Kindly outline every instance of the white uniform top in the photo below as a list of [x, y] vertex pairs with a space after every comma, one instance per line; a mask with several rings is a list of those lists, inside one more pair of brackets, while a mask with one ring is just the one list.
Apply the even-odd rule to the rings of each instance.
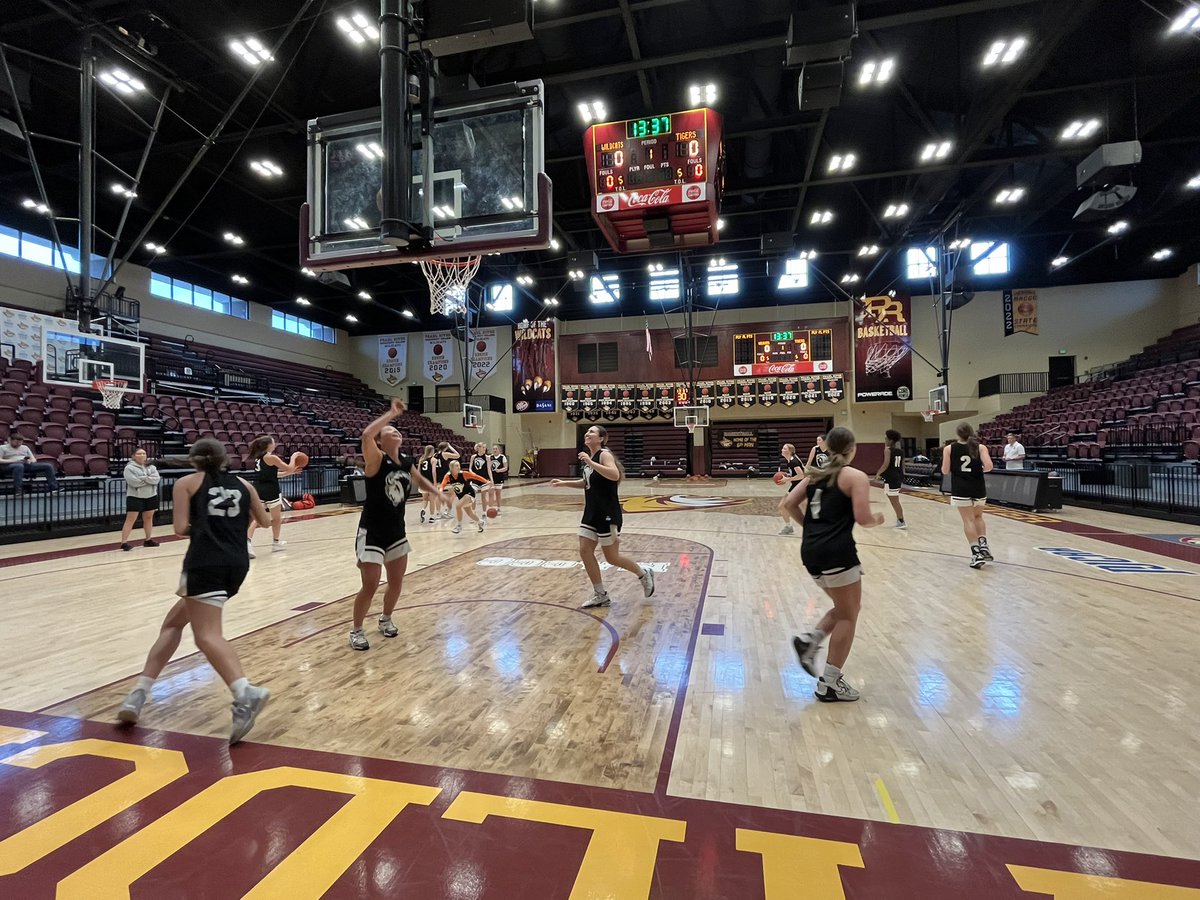
[[1006, 463], [1006, 469], [1024, 469], [1024, 460], [1015, 458], [1016, 457], [1025, 457], [1025, 449], [1019, 441], [1004, 445], [1003, 454]]

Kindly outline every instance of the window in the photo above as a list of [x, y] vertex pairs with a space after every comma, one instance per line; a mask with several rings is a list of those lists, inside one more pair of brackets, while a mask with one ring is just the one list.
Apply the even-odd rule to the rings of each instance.
[[739, 268], [737, 264], [727, 264], [714, 266], [710, 265], [708, 270], [707, 293], [709, 297], [724, 296], [733, 296], [738, 294], [740, 290]]
[[583, 374], [607, 372], [616, 372], [618, 368], [618, 345], [614, 342], [581, 344], [577, 345], [577, 366], [579, 373]]
[[704, 335], [694, 335], [694, 350], [689, 352], [689, 340], [685, 337], [674, 338], [675, 364], [678, 369], [687, 369], [690, 359], [696, 368], [709, 368], [718, 366], [718, 343], [715, 337]]
[[591, 292], [589, 298], [593, 304], [607, 304], [621, 301], [621, 286], [618, 274], [591, 277]]
[[803, 289], [809, 287], [809, 264], [808, 260], [795, 257], [784, 259], [784, 273], [779, 277], [777, 289], [782, 291]]
[[211, 311], [246, 320], [249, 320], [249, 309], [246, 301], [218, 292], [155, 272], [151, 272], [150, 285], [150, 295]]
[[0, 255], [16, 257], [20, 257], [20, 245], [21, 233], [17, 230], [0, 225]]
[[678, 301], [681, 296], [681, 286], [678, 268], [673, 270], [656, 271], [651, 273], [649, 287], [649, 296], [652, 301]]
[[[319, 340], [329, 343], [336, 343], [336, 329], [273, 309], [271, 324], [273, 328], [302, 337]], [[243, 302], [234, 300], [234, 304]]]
[[970, 255], [971, 261], [980, 260], [973, 265], [974, 274], [982, 276], [1007, 274], [1010, 270], [1010, 245], [1006, 242], [1001, 243], [991, 242], [976, 242], [971, 245]]
[[498, 283], [488, 285], [487, 290], [488, 301], [486, 306], [491, 310], [497, 312], [512, 312], [514, 308], [514, 286], [510, 283]]
[[[38, 265], [55, 268], [73, 274], [80, 274], [80, 261], [78, 249], [64, 245], [60, 252], [55, 250], [51, 241], [45, 238], [5, 226], [0, 226], [0, 255], [10, 256]], [[105, 257], [92, 255], [91, 276], [98, 278], [106, 278]]]
[[911, 279], [934, 278], [938, 276], [937, 251], [933, 246], [924, 248], [909, 248], [906, 253], [907, 277]]

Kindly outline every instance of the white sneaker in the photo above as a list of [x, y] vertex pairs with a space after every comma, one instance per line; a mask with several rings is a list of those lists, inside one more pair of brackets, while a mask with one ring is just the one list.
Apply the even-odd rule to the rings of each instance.
[[360, 628], [352, 630], [349, 637], [349, 642], [352, 649], [360, 651], [365, 651], [369, 649], [369, 643], [365, 635], [364, 630]]
[[860, 697], [860, 693], [849, 685], [841, 675], [835, 682], [831, 683], [826, 681], [823, 676], [819, 681], [814, 695], [818, 700], [824, 702], [850, 702], [857, 701]]
[[462, 530], [461, 524], [456, 524], [452, 529], [452, 533], [456, 534], [460, 534]]
[[585, 609], [602, 607], [606, 607], [610, 605], [611, 601], [607, 592], [596, 592], [593, 597], [583, 603], [581, 608]]
[[257, 717], [265, 707], [270, 696], [269, 691], [265, 688], [249, 685], [241, 696], [234, 701], [232, 707], [232, 727], [230, 739], [230, 745], [238, 744], [254, 726]]
[[784, 525], [777, 534], [784, 535], [790, 535], [794, 534], [794, 529], [792, 525]]
[[127, 696], [117, 714], [117, 720], [128, 725], [136, 724], [139, 720], [142, 709], [147, 699], [146, 691], [140, 688], [134, 688]]
[[380, 632], [386, 637], [393, 638], [398, 636], [398, 630], [390, 616], [386, 616], [381, 614], [378, 618], [378, 627]]
[[248, 555], [250, 559], [256, 559], [256, 554], [251, 540], [247, 540], [247, 547]]
[[906, 530], [908, 526], [904, 520], [898, 520], [894, 527], [899, 530]]
[[653, 571], [646, 567], [642, 567], [642, 574], [639, 579], [643, 587], [645, 597], [649, 598], [653, 596], [655, 588], [654, 577]]
[[279, 552], [285, 550], [288, 542], [281, 540], [277, 541], [272, 541], [272, 552]]

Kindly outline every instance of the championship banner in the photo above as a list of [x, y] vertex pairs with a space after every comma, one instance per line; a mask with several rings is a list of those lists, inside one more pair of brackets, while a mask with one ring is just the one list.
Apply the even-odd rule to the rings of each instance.
[[673, 384], [661, 384], [656, 386], [656, 406], [659, 417], [664, 418], [673, 418], [673, 410], [676, 404], [676, 386]]
[[546, 320], [524, 327], [514, 327], [512, 353], [514, 410], [519, 413], [536, 412], [554, 412], [556, 408], [556, 396], [554, 388], [556, 378], [554, 321]]
[[844, 376], [840, 374], [823, 375], [822, 382], [822, 387], [824, 399], [832, 403], [840, 403], [844, 397]]
[[716, 390], [717, 394], [716, 401], [717, 405], [724, 409], [729, 409], [735, 404], [736, 400], [733, 382], [726, 381], [716, 383]]
[[637, 407], [640, 414], [643, 418], [651, 419], [656, 417], [657, 413], [656, 406], [656, 399], [653, 387], [648, 385], [641, 385], [637, 391]]
[[599, 410], [598, 397], [596, 388], [590, 386], [583, 386], [581, 390], [580, 405], [580, 409], [584, 417], [591, 419], [599, 418]]
[[564, 386], [561, 390], [561, 407], [564, 412], [570, 413], [579, 409], [579, 388], [573, 386]]
[[884, 295], [862, 299], [862, 323], [855, 326], [855, 367], [854, 374], [856, 402], [910, 400], [912, 395], [911, 320], [911, 302], [906, 293], [893, 297]]
[[812, 405], [820, 401], [823, 397], [821, 385], [821, 380], [815, 376], [804, 380], [800, 384], [800, 397], [804, 403]]
[[615, 387], [610, 385], [607, 385], [598, 387], [599, 397], [599, 404], [602, 416], [607, 420], [614, 420], [618, 418], [619, 412], [617, 405], [617, 392]]
[[696, 388], [697, 394], [695, 405], [710, 408], [715, 404], [715, 386], [711, 383], [698, 383]]
[[439, 384], [455, 377], [456, 343], [450, 331], [424, 332], [424, 360], [423, 377]]
[[799, 399], [798, 386], [797, 382], [791, 381], [785, 381], [780, 383], [780, 400], [783, 405], [787, 407], [795, 406]]
[[400, 335], [382, 335], [378, 337], [379, 380], [394, 387], [406, 380], [408, 334]]
[[636, 419], [638, 415], [637, 396], [637, 391], [635, 387], [626, 385], [619, 388], [617, 405], [621, 417], [627, 420], [632, 420]]
[[494, 372], [498, 357], [497, 344], [497, 328], [476, 328], [471, 335], [471, 343], [468, 356], [471, 376], [480, 382]]
[[779, 390], [779, 382], [772, 380], [758, 382], [758, 403], [766, 407], [770, 407], [774, 405], [778, 398]]
[[753, 406], [757, 402], [756, 389], [756, 383], [749, 381], [744, 381], [737, 384], [737, 401], [740, 406], [747, 408]]
[[1039, 334], [1038, 317], [1038, 297], [1036, 289], [1003, 290], [1004, 335], [1008, 337], [1016, 333]]

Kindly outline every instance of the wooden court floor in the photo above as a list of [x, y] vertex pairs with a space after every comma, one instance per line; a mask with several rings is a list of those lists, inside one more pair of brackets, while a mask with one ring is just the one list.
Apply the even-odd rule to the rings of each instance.
[[[133, 732], [110, 725], [171, 600], [185, 546], [178, 541], [122, 554], [110, 534], [0, 547], [0, 718], [0, 896], [12, 885], [99, 884], [157, 822], [150, 812], [104, 839], [86, 828], [54, 840], [63, 807], [48, 800], [31, 810], [26, 756], [50, 740], [170, 748], [212, 767], [212, 780], [281, 759], [308, 772], [320, 759], [347, 776], [427, 777], [533, 804], [559, 790], [562, 808], [654, 809], [654, 823], [686, 817], [692, 838], [663, 829], [653, 888], [596, 863], [600, 836], [559, 854], [583, 856], [539, 893], [517, 873], [515, 882], [444, 880], [399, 894], [353, 879], [355, 866], [330, 872], [328, 896], [949, 897], [963, 883], [982, 895], [1200, 899], [1200, 602], [1200, 530], [1165, 522], [1069, 508], [1049, 516], [995, 509], [987, 520], [996, 563], [971, 571], [957, 513], [933, 496], [904, 495], [909, 530], [897, 531], [881, 491], [872, 492], [889, 525], [857, 534], [865, 571], [863, 612], [845, 676], [863, 692], [858, 704], [819, 704], [789, 642], [828, 605], [799, 563], [800, 537], [777, 535], [779, 489], [768, 481], [733, 480], [707, 486], [624, 483], [626, 552], [657, 570], [657, 595], [646, 601], [632, 575], [608, 570], [611, 609], [579, 610], [588, 593], [575, 538], [580, 492], [534, 484], [506, 491], [505, 513], [482, 534], [408, 522], [414, 551], [397, 614], [400, 638], [385, 640], [368, 619], [369, 652], [356, 653], [347, 646], [348, 618], [358, 579], [352, 556], [357, 513], [328, 507], [285, 524], [286, 551], [272, 554], [262, 531], [248, 582], [227, 608], [226, 624], [251, 678], [272, 688], [273, 700], [244, 748], [224, 749], [229, 696], [187, 636]], [[967, 874], [945, 874], [945, 895], [915, 875], [911, 892], [870, 857], [874, 822], [920, 838], [932, 858], [961, 862]], [[691, 886], [670, 842], [686, 848], [716, 820], [736, 824], [737, 836], [714, 838], [729, 872]], [[791, 868], [808, 850], [776, 843], [782, 832], [827, 844], [826, 892], [788, 893]], [[970, 874], [975, 841], [998, 838], [1008, 873]], [[278, 849], [248, 864], [246, 890], [285, 871]], [[182, 876], [162, 865], [139, 872], [146, 897]], [[471, 819], [464, 789], [441, 815], [456, 822]], [[293, 797], [271, 819], [316, 815]], [[394, 884], [414, 885], [420, 866], [394, 872]], [[514, 847], [540, 847], [545, 837], [516, 834]], [[379, 872], [366, 844], [355, 865]], [[1053, 872], [1076, 872], [1092, 881], [1056, 881]], [[39, 857], [25, 845], [39, 840], [52, 851]]]

